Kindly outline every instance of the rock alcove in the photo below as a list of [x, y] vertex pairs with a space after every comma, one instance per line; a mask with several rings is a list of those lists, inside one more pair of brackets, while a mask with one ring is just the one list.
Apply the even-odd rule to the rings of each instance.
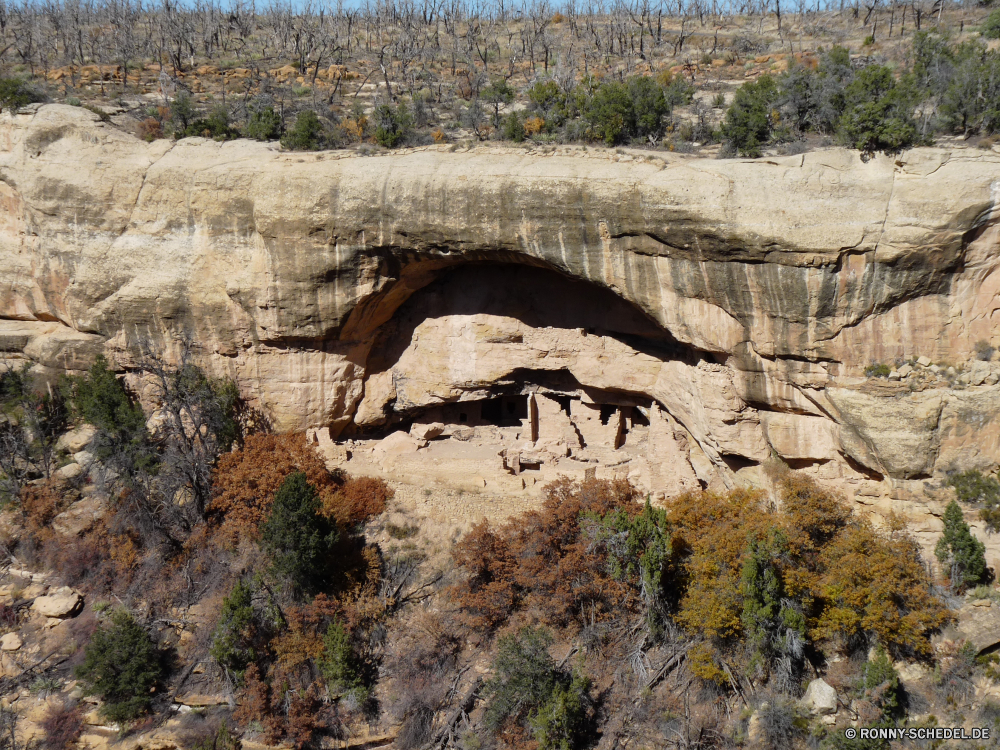
[[[397, 452], [425, 448], [424, 457], [438, 456], [447, 464], [447, 449], [426, 445], [428, 440], [476, 443], [489, 464], [479, 471], [501, 470], [513, 475], [546, 469], [640, 478], [653, 491], [664, 494], [707, 485], [719, 477], [709, 456], [684, 423], [685, 415], [674, 412], [659, 394], [664, 379], [690, 380], [688, 372], [722, 367], [711, 355], [679, 342], [641, 310], [606, 288], [568, 278], [551, 269], [521, 264], [475, 263], [441, 270], [429, 284], [413, 293], [378, 331], [367, 359], [364, 392], [350, 423], [338, 436], [343, 440], [389, 439], [394, 433], [406, 432], [414, 442], [395, 438]], [[761, 452], [715, 455], [728, 467], [756, 464]]]

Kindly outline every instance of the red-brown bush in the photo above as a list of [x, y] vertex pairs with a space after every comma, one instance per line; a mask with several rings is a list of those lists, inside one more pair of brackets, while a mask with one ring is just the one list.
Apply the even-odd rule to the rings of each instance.
[[468, 574], [468, 578], [454, 589], [453, 595], [471, 627], [491, 629], [499, 627], [518, 609], [533, 609], [549, 624], [564, 625], [585, 613], [588, 620], [602, 620], [620, 613], [631, 604], [632, 589], [609, 576], [605, 555], [588, 551], [590, 543], [581, 529], [580, 516], [585, 513], [604, 515], [619, 507], [641, 510], [638, 490], [626, 481], [588, 480], [579, 485], [564, 478], [548, 485], [542, 510], [528, 512], [496, 529], [485, 522], [479, 524], [457, 545], [453, 555], [456, 564]]
[[73, 747], [83, 732], [83, 716], [78, 704], [54, 704], [49, 709], [43, 721], [42, 726], [45, 736], [41, 744], [45, 750], [67, 750]]
[[262, 726], [262, 740], [267, 744], [276, 744], [283, 734], [283, 723], [281, 718], [275, 715], [272, 708], [272, 698], [270, 685], [262, 679], [259, 669], [254, 663], [247, 668], [244, 677], [244, 683], [237, 696], [237, 706], [233, 714], [234, 720], [244, 726], [254, 721]]
[[274, 495], [286, 478], [295, 471], [302, 471], [324, 501], [341, 487], [339, 478], [328, 471], [323, 461], [303, 434], [279, 435], [260, 434], [248, 436], [243, 448], [220, 456], [213, 474], [213, 497], [208, 509], [212, 522], [218, 525], [218, 537], [225, 544], [234, 545], [241, 536], [257, 540], [260, 526], [269, 514]]
[[296, 692], [288, 703], [287, 734], [297, 750], [311, 746], [313, 742], [315, 733], [327, 727], [323, 717], [322, 705], [319, 699], [317, 686], [314, 682], [303, 692]]
[[156, 119], [152, 117], [148, 117], [137, 124], [137, 136], [142, 139], [148, 141], [152, 141], [163, 137], [162, 127], [160, 122]]
[[323, 498], [323, 509], [325, 514], [343, 525], [352, 525], [365, 522], [370, 518], [384, 512], [388, 501], [393, 497], [394, 491], [381, 478], [364, 477], [348, 478], [338, 491]]
[[89, 593], [102, 594], [112, 591], [115, 586], [127, 582], [120, 579], [118, 569], [110, 556], [110, 546], [107, 531], [103, 524], [99, 524], [84, 536], [70, 538], [54, 537], [47, 542], [44, 554], [47, 567], [55, 571], [66, 584]]
[[39, 542], [44, 542], [52, 533], [50, 526], [52, 520], [63, 508], [64, 503], [62, 492], [52, 483], [28, 485], [22, 489], [20, 499], [23, 520], [26, 530]]
[[213, 474], [213, 498], [208, 507], [209, 519], [219, 541], [225, 546], [234, 547], [240, 538], [258, 539], [260, 526], [269, 515], [274, 495], [286, 478], [295, 471], [302, 471], [319, 496], [323, 513], [343, 526], [353, 526], [383, 512], [394, 491], [381, 479], [365, 477], [349, 478], [338, 472], [330, 472], [312, 444], [302, 434], [288, 435], [255, 434], [247, 436], [244, 447], [220, 456]]

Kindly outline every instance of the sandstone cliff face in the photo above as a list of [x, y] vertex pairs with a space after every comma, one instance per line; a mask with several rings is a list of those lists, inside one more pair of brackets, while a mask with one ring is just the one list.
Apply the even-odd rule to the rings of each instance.
[[102, 350], [128, 367], [130, 347], [142, 336], [171, 350], [190, 338], [208, 369], [233, 376], [282, 428], [329, 427], [335, 436], [389, 429], [446, 404], [536, 393], [614, 409], [625, 433], [632, 425], [675, 436], [663, 456], [684, 456], [683, 476], [727, 484], [774, 453], [862, 494], [879, 494], [953, 469], [994, 468], [1000, 454], [1000, 387], [991, 371], [975, 385], [954, 376], [873, 384], [862, 376], [866, 365], [922, 356], [959, 367], [972, 361], [976, 341], [1000, 345], [999, 154], [984, 151], [919, 149], [862, 163], [854, 152], [830, 150], [772, 160], [716, 161], [568, 149], [546, 154], [508, 149], [457, 151], [436, 147], [380, 156], [284, 153], [271, 144], [193, 140], [145, 143], [115, 130], [80, 108], [52, 105], [0, 119], [0, 355], [31, 360], [40, 372], [83, 369]]

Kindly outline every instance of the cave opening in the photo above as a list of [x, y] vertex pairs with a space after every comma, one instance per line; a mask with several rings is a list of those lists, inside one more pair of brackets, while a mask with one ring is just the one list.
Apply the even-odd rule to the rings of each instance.
[[480, 263], [435, 270], [435, 278], [411, 294], [380, 327], [367, 357], [364, 394], [342, 439], [383, 440], [402, 430], [414, 436], [422, 453], [442, 465], [479, 456], [478, 460], [508, 474], [548, 470], [613, 471], [616, 477], [649, 475], [647, 486], [670, 484], [663, 476], [683, 476], [677, 490], [700, 486], [691, 465], [687, 449], [696, 442], [656, 393], [658, 374], [666, 362], [694, 368], [710, 355], [678, 341], [646, 312], [600, 285], [574, 280], [545, 267]]
[[[570, 418], [587, 410], [573, 402], [581, 399], [597, 406], [596, 422], [606, 428], [617, 419], [624, 419], [623, 434], [635, 423], [648, 427], [648, 418], [621, 413], [640, 400], [650, 403], [649, 397], [620, 386], [599, 388], [592, 399], [567, 365], [559, 364], [560, 350], [600, 357], [600, 341], [613, 340], [656, 357], [694, 360], [703, 355], [678, 342], [645, 312], [604, 287], [570, 278], [547, 268], [513, 264], [475, 263], [438, 270], [433, 281], [413, 293], [380, 328], [367, 360], [366, 398], [378, 397], [369, 386], [382, 376], [396, 388], [395, 399], [389, 394], [373, 409], [366, 409], [343, 434], [378, 436], [405, 422], [439, 415], [461, 425], [509, 427], [531, 421], [529, 393], [541, 390]], [[542, 352], [543, 365], [553, 359], [558, 367], [519, 367], [518, 352]], [[480, 365], [492, 352], [500, 362]], [[447, 406], [459, 403], [458, 412]]]

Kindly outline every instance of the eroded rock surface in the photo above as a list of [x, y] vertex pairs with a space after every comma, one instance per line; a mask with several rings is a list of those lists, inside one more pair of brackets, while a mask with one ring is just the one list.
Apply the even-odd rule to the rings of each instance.
[[[376, 156], [286, 153], [267, 143], [194, 140], [143, 142], [109, 127], [81, 108], [52, 105], [0, 119], [0, 353], [29, 361], [43, 374], [84, 369], [102, 351], [126, 369], [138, 337], [151, 339], [171, 354], [187, 339], [209, 371], [232, 376], [282, 429], [320, 428], [336, 439], [383, 438], [399, 430], [421, 440], [465, 440], [494, 427], [499, 469], [514, 477], [538, 463], [574, 460], [635, 478], [656, 492], [761, 480], [757, 467], [773, 453], [883, 509], [920, 495], [951, 469], [995, 469], [1000, 443], [998, 364], [975, 361], [976, 342], [1000, 345], [997, 208], [1000, 155], [990, 151], [919, 149], [862, 163], [854, 152], [833, 149], [771, 160], [702, 160], [659, 154], [637, 157], [569, 148], [546, 154], [501, 148], [454, 152], [436, 147]], [[891, 378], [872, 380], [863, 371], [876, 361], [892, 366]]]
[[62, 587], [42, 596], [35, 598], [32, 604], [32, 610], [45, 617], [62, 619], [76, 616], [83, 607], [83, 597], [68, 587]]

